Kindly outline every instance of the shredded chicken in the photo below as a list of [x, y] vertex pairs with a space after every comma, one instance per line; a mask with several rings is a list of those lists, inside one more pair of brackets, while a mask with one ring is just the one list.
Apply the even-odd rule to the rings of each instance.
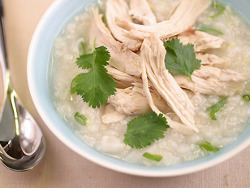
[[144, 90], [145, 94], [150, 102], [149, 103], [153, 111], [160, 113], [159, 109], [154, 107], [155, 105], [151, 99], [151, 95], [149, 94], [148, 87], [148, 83], [147, 78], [149, 78], [152, 83], [154, 87], [171, 108], [177, 115], [184, 124], [191, 129], [192, 129], [198, 133], [198, 129], [194, 126], [194, 107], [187, 95], [179, 86], [176, 82], [172, 75], [169, 73], [165, 67], [164, 59], [165, 57], [166, 51], [161, 40], [153, 34], [150, 37], [145, 39], [142, 45], [141, 50], [141, 55], [142, 77], [144, 86]]
[[[108, 103], [103, 112], [102, 121], [107, 124], [120, 121], [127, 115], [138, 115], [147, 113], [152, 110], [158, 114], [163, 114], [171, 127], [184, 134], [191, 134], [199, 131], [195, 125], [194, 116], [195, 111], [193, 105], [188, 96], [194, 93], [209, 94], [224, 96], [231, 96], [243, 89], [245, 81], [250, 79], [250, 74], [242, 74], [222, 68], [226, 68], [229, 62], [227, 58], [221, 58], [212, 54], [206, 54], [207, 50], [212, 49], [221, 48], [224, 41], [220, 38], [191, 28], [200, 14], [208, 7], [210, 0], [182, 0], [171, 12], [169, 20], [156, 23], [156, 19], [150, 8], [146, 0], [130, 0], [130, 11], [126, 0], [106, 0], [106, 18], [109, 29], [103, 24], [101, 15], [95, 10], [93, 10], [93, 19], [90, 30], [90, 42], [96, 38], [96, 46], [106, 46], [111, 54], [110, 65], [106, 66], [108, 72], [116, 81], [118, 85], [116, 93], [108, 98]], [[191, 76], [192, 80], [187, 76], [178, 74], [174, 75], [169, 73], [165, 66], [165, 58], [166, 50], [163, 44], [162, 40], [168, 40], [173, 37], [178, 37], [183, 44], [193, 43], [197, 59], [201, 59], [201, 68], [194, 71]], [[145, 25], [133, 23], [130, 15], [140, 22]], [[131, 50], [135, 50], [141, 49], [135, 53]]]
[[201, 60], [201, 64], [204, 65], [220, 68], [224, 68], [228, 67], [229, 63], [229, 59], [227, 58], [221, 58], [217, 56], [212, 54], [196, 53], [196, 58]]
[[194, 44], [194, 48], [196, 52], [204, 52], [210, 49], [222, 48], [221, 47], [224, 41], [222, 38], [203, 32], [199, 31], [197, 31], [194, 29], [190, 29], [178, 35], [178, 37], [183, 44], [185, 45], [189, 43]]
[[[115, 107], [116, 110], [120, 113], [126, 114], [129, 115], [139, 115], [143, 114], [148, 113], [151, 111], [148, 101], [143, 92], [143, 88], [136, 86], [129, 87], [125, 89], [117, 89], [115, 95], [110, 96], [108, 100], [108, 103]], [[171, 110], [163, 99], [158, 95], [152, 91], [151, 92], [153, 100], [159, 109], [160, 109], [165, 113], [169, 112]]]
[[234, 71], [226, 69], [221, 69], [214, 67], [205, 66], [201, 66], [201, 68], [197, 70], [195, 70], [191, 76], [192, 80], [187, 76], [183, 75], [174, 75], [174, 77], [178, 84], [183, 88], [191, 90], [196, 93], [207, 94], [217, 95], [222, 96], [230, 96], [235, 94], [241, 91], [244, 87], [244, 83], [245, 81], [250, 79], [250, 74], [244, 74], [238, 73]]
[[151, 10], [149, 5], [147, 1], [148, 0], [130, 0], [130, 10], [129, 12], [132, 17], [140, 22], [144, 25], [151, 25], [156, 23], [156, 19], [155, 16]]
[[177, 8], [180, 4], [182, 1], [183, 0], [175, 0], [175, 1], [170, 4], [172, 5], [168, 5], [172, 8], [169, 9], [170, 11], [168, 15], [167, 20], [169, 20], [172, 15], [173, 15]]
[[93, 42], [95, 38], [96, 40], [96, 46], [103, 46], [107, 47], [111, 55], [110, 64], [119, 70], [127, 73], [131, 75], [139, 76], [141, 75], [141, 71], [139, 63], [139, 56], [135, 53], [128, 49], [124, 47], [124, 45], [118, 41], [115, 40], [108, 29], [107, 29], [102, 20], [102, 15], [98, 14], [98, 10], [94, 9], [92, 10], [93, 18], [90, 29], [90, 42]]
[[102, 116], [102, 121], [104, 124], [108, 124], [118, 122], [126, 118], [126, 115], [119, 112], [111, 105], [109, 104], [107, 105], [106, 105], [103, 111]]
[[131, 39], [125, 36], [125, 32], [126, 32], [123, 28], [119, 27], [115, 22], [116, 18], [122, 19], [128, 21], [128, 22], [132, 22], [131, 18], [129, 14], [129, 8], [127, 3], [126, 0], [107, 0], [105, 4], [106, 5], [106, 9], [105, 14], [108, 26], [114, 37], [118, 40], [124, 43], [130, 49], [134, 51], [138, 50], [141, 44], [141, 42], [137, 40]]
[[167, 39], [171, 37], [175, 36], [185, 31], [189, 28], [192, 27], [195, 22], [200, 14], [207, 8], [211, 1], [207, 0], [183, 0], [176, 9], [172, 15], [169, 20], [146, 26], [133, 23], [125, 19], [117, 18], [116, 19], [116, 24], [118, 25], [125, 30], [129, 31], [125, 34], [129, 37], [133, 39], [138, 39], [142, 40], [147, 37], [148, 37], [150, 33], [154, 33], [155, 35], [161, 39]]
[[124, 88], [122, 89], [132, 86], [132, 84], [137, 83], [141, 83], [141, 79], [137, 77], [133, 76], [130, 75], [124, 72], [118, 70], [110, 66], [106, 66], [107, 70], [108, 70], [108, 74], [112, 76], [116, 81], [118, 88]]

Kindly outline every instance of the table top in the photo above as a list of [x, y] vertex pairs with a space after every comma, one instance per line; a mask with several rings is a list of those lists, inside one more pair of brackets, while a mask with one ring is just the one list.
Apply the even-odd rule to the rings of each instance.
[[14, 86], [22, 101], [34, 117], [41, 127], [45, 135], [47, 146], [47, 150], [44, 158], [41, 163], [32, 170], [27, 172], [13, 172], [0, 165], [0, 187], [17, 187], [21, 188], [32, 187], [40, 188], [49, 187], [127, 187], [176, 187], [174, 188], [183, 187], [207, 187], [220, 188], [225, 187], [236, 188], [245, 188], [250, 187], [250, 147], [228, 160], [218, 165], [202, 171], [187, 175], [168, 178], [149, 178], [133, 176], [124, 174], [107, 169], [93, 163], [73, 152], [58, 140], [48, 129], [38, 114], [31, 99], [27, 83], [26, 68], [27, 57], [29, 45], [35, 28], [43, 14], [54, 0], [4, 0], [5, 13], [6, 17], [7, 35], [7, 44], [10, 67], [12, 74], [12, 81]]

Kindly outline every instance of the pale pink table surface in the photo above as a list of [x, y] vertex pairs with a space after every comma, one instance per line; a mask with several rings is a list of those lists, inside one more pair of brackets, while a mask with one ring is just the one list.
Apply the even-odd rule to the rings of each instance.
[[[99, 166], [74, 153], [60, 142], [48, 129], [38, 114], [33, 104], [28, 88], [26, 70], [27, 55], [29, 46], [34, 30], [45, 10], [49, 7], [53, 0], [4, 0], [6, 18], [9, 61], [12, 74], [13, 83], [23, 102], [40, 125], [45, 135], [47, 144], [47, 151], [45, 156], [41, 163], [32, 170], [27, 172], [21, 173], [13, 172], [0, 165], [0, 188], [8, 188], [13, 187], [24, 188], [28, 187], [33, 188], [62, 187], [70, 187], [74, 188], [81, 187], [87, 188], [96, 187], [139, 187], [146, 188], [150, 187], [183, 188], [201, 188], [205, 187], [210, 188], [250, 188], [250, 146], [234, 157], [216, 166], [193, 174], [176, 177], [166, 178], [149, 178], [132, 176], [116, 172]], [[0, 92], [2, 97], [2, 86]]]

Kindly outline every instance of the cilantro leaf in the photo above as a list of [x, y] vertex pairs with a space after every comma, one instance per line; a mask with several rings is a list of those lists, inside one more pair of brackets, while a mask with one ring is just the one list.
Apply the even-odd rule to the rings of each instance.
[[224, 98], [222, 99], [215, 104], [208, 108], [207, 109], [209, 112], [210, 110], [210, 116], [212, 120], [217, 120], [216, 116], [214, 115], [219, 111], [220, 111], [222, 107], [226, 104], [227, 100], [227, 98]]
[[157, 162], [161, 161], [163, 157], [160, 155], [154, 155], [146, 152], [143, 154], [143, 158], [144, 157], [148, 159], [153, 160]]
[[76, 112], [74, 116], [75, 120], [82, 125], [86, 125], [86, 123], [87, 119], [85, 115], [84, 117], [84, 115], [79, 113], [80, 112]]
[[92, 68], [92, 63], [95, 57], [95, 56], [92, 55], [94, 54], [85, 54], [81, 55], [78, 59], [77, 57], [76, 65], [77, 64], [79, 68], [85, 69]]
[[243, 95], [242, 97], [246, 102], [250, 102], [250, 95], [248, 94]]
[[105, 65], [107, 65], [110, 58], [110, 55], [106, 47], [102, 46], [93, 49], [95, 50], [90, 54], [84, 54], [77, 58], [76, 64], [81, 68], [86, 69], [90, 69], [90, 71], [86, 73], [81, 73], [76, 76], [72, 81], [71, 86], [71, 93], [77, 93], [77, 95], [81, 95], [84, 101], [89, 103], [89, 106], [92, 106], [94, 108], [98, 107], [98, 108], [102, 105], [106, 103], [109, 96], [114, 94], [116, 90], [117, 85], [113, 78], [108, 74]]
[[217, 147], [212, 145], [212, 144], [207, 141], [205, 141], [203, 142], [198, 144], [200, 148], [204, 150], [205, 151], [215, 152], [220, 150], [221, 149]]
[[130, 121], [127, 125], [127, 130], [124, 137], [124, 143], [132, 147], [132, 148], [136, 148], [138, 149], [151, 145], [154, 141], [164, 137], [164, 131], [166, 131], [169, 126], [165, 117], [161, 114], [157, 116], [156, 112], [151, 112], [151, 113], [143, 115], [136, 117]]
[[196, 56], [194, 50], [194, 45], [192, 44], [183, 45], [178, 38], [174, 38], [171, 40], [169, 40], [163, 43], [165, 47], [167, 52], [165, 58], [165, 65], [166, 67], [169, 71], [170, 72], [174, 74], [180, 74], [189, 76], [191, 79], [191, 75], [195, 69], [199, 69], [200, 67], [201, 60], [196, 59]]

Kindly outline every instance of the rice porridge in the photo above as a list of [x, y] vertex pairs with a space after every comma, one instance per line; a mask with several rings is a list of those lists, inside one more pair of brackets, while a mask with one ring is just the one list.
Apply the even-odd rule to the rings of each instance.
[[[93, 44], [89, 37], [90, 33], [91, 24], [93, 17], [90, 9], [83, 10], [72, 18], [65, 26], [60, 34], [55, 40], [52, 55], [50, 78], [51, 82], [51, 93], [54, 104], [59, 114], [68, 124], [75, 133], [78, 136], [86, 143], [97, 150], [105, 154], [125, 161], [131, 163], [135, 163], [150, 166], [162, 166], [173, 165], [196, 159], [212, 153], [202, 149], [198, 143], [206, 141], [219, 148], [222, 148], [236, 140], [238, 136], [249, 124], [250, 110], [250, 102], [246, 102], [242, 97], [245, 94], [250, 94], [250, 82], [246, 81], [243, 89], [232, 95], [227, 96], [227, 102], [224, 104], [223, 109], [216, 113], [216, 120], [212, 120], [207, 109], [222, 99], [221, 95], [211, 94], [209, 95], [191, 91], [186, 88], [183, 89], [187, 95], [194, 107], [194, 123], [199, 132], [191, 134], [185, 134], [173, 128], [168, 128], [164, 133], [164, 138], [156, 139], [151, 145], [138, 149], [132, 147], [124, 143], [124, 135], [127, 129], [127, 124], [138, 115], [134, 114], [129, 115], [125, 114], [121, 121], [105, 124], [102, 120], [103, 112], [107, 106], [102, 104], [100, 108], [91, 108], [88, 103], [84, 102], [81, 96], [70, 93], [71, 82], [74, 77], [80, 73], [89, 71], [78, 68], [76, 63], [77, 59], [83, 52], [82, 44], [87, 44], [86, 49], [87, 53], [91, 53]], [[198, 28], [204, 25], [215, 28], [222, 33], [218, 37], [222, 38], [224, 42], [220, 48], [214, 49], [208, 49], [206, 53], [215, 55], [221, 58], [227, 59], [226, 69], [232, 70], [244, 74], [249, 74], [250, 66], [250, 36], [249, 27], [245, 21], [233, 11], [230, 7], [226, 6], [225, 12], [213, 20], [210, 16], [215, 14], [213, 6], [209, 6], [197, 19], [193, 27]], [[169, 15], [173, 8], [177, 6], [180, 1], [162, 0], [147, 0], [158, 22], [169, 19]], [[77, 111], [86, 117], [86, 126], [81, 125], [75, 120], [74, 115]], [[158, 162], [146, 158], [142, 156], [145, 152], [162, 156], [162, 160]], [[172, 120], [180, 122], [180, 118], [175, 115]], [[173, 117], [170, 112], [168, 117]]]

